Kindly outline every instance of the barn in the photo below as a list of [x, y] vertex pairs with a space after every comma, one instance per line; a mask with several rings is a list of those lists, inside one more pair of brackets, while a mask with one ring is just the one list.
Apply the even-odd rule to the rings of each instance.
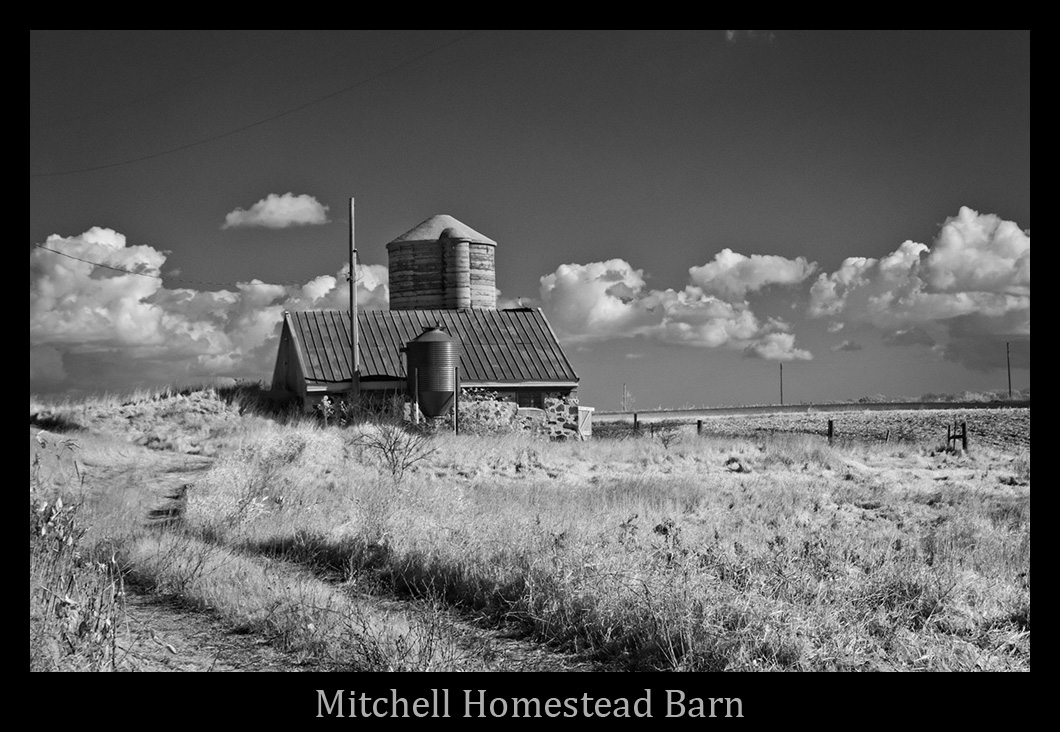
[[[578, 378], [544, 314], [537, 308], [497, 308], [494, 259], [495, 242], [448, 215], [437, 214], [387, 244], [390, 284], [390, 310], [365, 310], [357, 313], [359, 377], [356, 390], [362, 400], [377, 400], [381, 395], [404, 394], [408, 383], [404, 346], [431, 328], [439, 328], [459, 343], [459, 378], [463, 389], [487, 390], [522, 410], [540, 410], [553, 415], [561, 413], [560, 421], [580, 423], [582, 433], [587, 430], [589, 408], [577, 409]], [[350, 394], [353, 374], [350, 312], [335, 310], [285, 312], [273, 379], [273, 388], [296, 394], [308, 408], [327, 395], [334, 397]]]

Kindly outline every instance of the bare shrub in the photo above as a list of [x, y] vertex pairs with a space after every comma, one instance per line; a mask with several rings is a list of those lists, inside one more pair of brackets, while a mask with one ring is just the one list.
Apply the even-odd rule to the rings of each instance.
[[657, 431], [655, 436], [665, 449], [669, 450], [671, 446], [678, 444], [683, 441], [683, 436], [679, 428], [673, 427], [664, 427]]
[[381, 461], [395, 484], [401, 483], [409, 469], [434, 455], [438, 448], [432, 443], [431, 435], [423, 432], [407, 429], [402, 425], [384, 422], [380, 424], [370, 426], [358, 434], [353, 440], [354, 444], [364, 447]]

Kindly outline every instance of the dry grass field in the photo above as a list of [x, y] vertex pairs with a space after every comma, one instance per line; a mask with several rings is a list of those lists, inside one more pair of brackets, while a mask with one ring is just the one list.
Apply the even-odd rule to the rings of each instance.
[[270, 667], [373, 670], [1030, 670], [1030, 409], [967, 413], [969, 451], [947, 451], [934, 414], [873, 413], [873, 419], [899, 420], [881, 430], [865, 421], [832, 446], [815, 430], [788, 429], [764, 416], [732, 421], [697, 436], [695, 426], [661, 426], [655, 433], [553, 443], [519, 434], [488, 436], [419, 435], [389, 424], [328, 425], [301, 416], [269, 416], [257, 408], [252, 391], [204, 389], [50, 405], [30, 399], [30, 670], [156, 668], [161, 656], [197, 653], [194, 642], [168, 642], [141, 611], [144, 598], [162, 598], [214, 623], [215, 632], [268, 641]]

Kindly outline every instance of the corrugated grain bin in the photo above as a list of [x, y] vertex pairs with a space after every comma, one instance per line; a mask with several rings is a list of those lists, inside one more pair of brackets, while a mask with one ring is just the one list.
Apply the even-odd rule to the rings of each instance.
[[428, 328], [419, 336], [407, 344], [405, 349], [407, 362], [408, 395], [417, 395], [421, 412], [429, 418], [444, 415], [452, 405], [457, 388], [456, 369], [460, 363], [461, 343], [449, 335], [439, 326]]

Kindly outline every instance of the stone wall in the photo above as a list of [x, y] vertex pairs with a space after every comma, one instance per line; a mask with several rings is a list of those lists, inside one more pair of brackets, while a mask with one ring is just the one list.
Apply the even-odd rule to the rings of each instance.
[[[518, 407], [514, 394], [481, 390], [464, 390], [461, 395], [460, 406], [460, 432], [468, 434], [496, 434], [529, 433], [554, 440], [581, 439], [578, 427], [578, 399], [568, 396], [546, 396], [543, 409]], [[430, 421], [429, 429], [452, 429], [452, 412], [446, 415]]]
[[[461, 393], [460, 406], [460, 432], [470, 434], [509, 434], [519, 432], [535, 434], [554, 440], [584, 439], [579, 430], [579, 403], [577, 397], [565, 395], [561, 392], [544, 392], [543, 409], [518, 407], [515, 392], [500, 392], [465, 388]], [[344, 396], [328, 397], [319, 401], [311, 408], [328, 423], [343, 424], [365, 421], [392, 420], [412, 421], [411, 405], [404, 394], [391, 391], [361, 391], [361, 402], [355, 406]], [[444, 416], [429, 420], [421, 414], [420, 421], [427, 430], [451, 430], [453, 426], [453, 411]]]
[[460, 404], [460, 431], [472, 434], [503, 434], [519, 431], [518, 408], [514, 402], [494, 399], [476, 399], [462, 398]]
[[567, 397], [557, 398], [553, 397], [545, 399], [546, 424], [549, 438], [553, 440], [577, 440], [582, 438], [578, 424], [579, 418], [578, 399], [573, 397]]

